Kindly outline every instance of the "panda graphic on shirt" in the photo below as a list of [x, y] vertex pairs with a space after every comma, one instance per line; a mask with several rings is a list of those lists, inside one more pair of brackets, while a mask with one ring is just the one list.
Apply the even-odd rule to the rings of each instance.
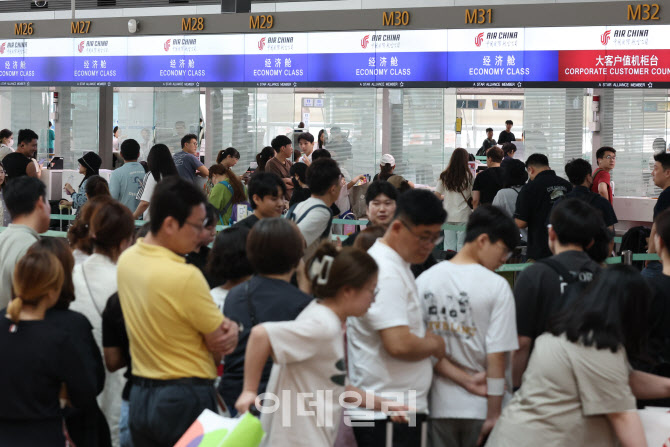
[[460, 338], [469, 339], [473, 337], [477, 330], [473, 316], [473, 312], [467, 292], [460, 291], [458, 295], [446, 294], [441, 301], [431, 292], [427, 292], [424, 296], [425, 304], [428, 310], [428, 329], [440, 336], [456, 336]]

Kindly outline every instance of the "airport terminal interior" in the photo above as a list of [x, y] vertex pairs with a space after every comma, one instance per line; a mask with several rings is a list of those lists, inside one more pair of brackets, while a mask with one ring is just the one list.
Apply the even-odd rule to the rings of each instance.
[[293, 0], [0, 0], [0, 311], [0, 352], [11, 367], [0, 373], [0, 391], [9, 399], [0, 407], [0, 446], [51, 447], [233, 446], [238, 447], [393, 447], [670, 446], [670, 39], [670, 0], [649, 3], [615, 0]]

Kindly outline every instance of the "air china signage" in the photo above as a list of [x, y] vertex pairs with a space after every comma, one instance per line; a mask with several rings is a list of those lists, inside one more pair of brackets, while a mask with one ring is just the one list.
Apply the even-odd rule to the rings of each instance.
[[670, 88], [670, 25], [612, 26], [430, 30], [366, 30], [339, 32], [157, 36], [90, 38], [19, 39], [0, 41], [0, 85], [82, 85], [235, 86], [287, 87], [308, 86], [417, 87], [563, 87], [578, 86]]

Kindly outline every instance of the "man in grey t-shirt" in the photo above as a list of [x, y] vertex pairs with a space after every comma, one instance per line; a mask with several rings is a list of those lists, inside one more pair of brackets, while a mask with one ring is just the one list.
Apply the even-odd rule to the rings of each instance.
[[137, 209], [140, 201], [136, 198], [145, 176], [145, 169], [138, 161], [140, 150], [140, 144], [135, 139], [126, 139], [121, 146], [121, 155], [124, 160], [124, 164], [113, 171], [110, 177], [109, 185], [111, 196], [122, 203], [133, 212]]
[[195, 155], [197, 151], [197, 136], [194, 134], [187, 134], [181, 140], [182, 151], [175, 153], [173, 157], [178, 172], [181, 177], [194, 183], [196, 176], [207, 177], [209, 176], [209, 171]]
[[50, 219], [50, 207], [46, 199], [46, 186], [38, 179], [26, 176], [22, 176], [8, 182], [4, 195], [6, 205], [12, 217], [12, 222], [7, 229], [0, 234], [0, 309], [6, 308], [12, 298], [12, 291], [13, 275], [15, 266], [31, 246], [39, 240], [39, 234], [48, 231]]

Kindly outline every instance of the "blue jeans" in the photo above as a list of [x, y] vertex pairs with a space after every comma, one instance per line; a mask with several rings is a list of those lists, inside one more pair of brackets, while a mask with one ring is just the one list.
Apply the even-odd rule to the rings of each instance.
[[121, 413], [119, 423], [119, 429], [120, 447], [133, 447], [131, 435], [129, 425], [129, 401], [123, 400], [121, 406]]

